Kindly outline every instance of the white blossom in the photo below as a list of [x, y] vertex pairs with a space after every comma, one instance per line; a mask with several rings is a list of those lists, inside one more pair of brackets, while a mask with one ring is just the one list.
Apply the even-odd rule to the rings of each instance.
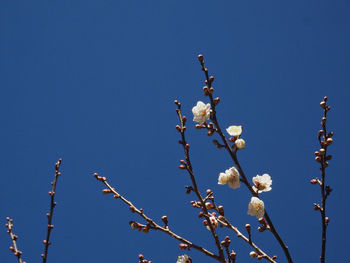
[[261, 175], [263, 176], [257, 175], [257, 176], [252, 178], [252, 179], [254, 186], [252, 187], [254, 191], [259, 193], [264, 192], [266, 192], [272, 190], [271, 186], [272, 182], [270, 175], [266, 174]]
[[227, 184], [228, 184], [230, 188], [236, 189], [240, 187], [240, 181], [239, 174], [238, 170], [234, 167], [231, 167], [224, 172], [226, 173], [220, 173], [218, 179], [218, 184], [222, 185]]
[[248, 214], [256, 217], [259, 218], [263, 217], [265, 213], [264, 206], [264, 202], [258, 198], [256, 197], [252, 197], [250, 202], [248, 206]]
[[229, 126], [226, 130], [230, 136], [235, 136], [239, 137], [241, 135], [242, 131], [242, 126], [237, 126], [231, 125], [233, 126]]
[[[209, 217], [210, 222], [214, 229], [216, 229], [218, 225], [218, 222], [215, 216], [216, 215], [213, 215]], [[207, 226], [207, 229], [210, 230], [210, 228], [211, 227]]]
[[193, 120], [194, 122], [198, 122], [201, 124], [202, 124], [210, 118], [210, 110], [211, 110], [209, 102], [208, 104], [204, 104], [202, 101], [198, 101], [196, 107], [195, 105], [192, 109], [192, 112], [194, 116]]
[[190, 257], [186, 255], [183, 255], [179, 256], [177, 262], [175, 263], [191, 263], [192, 261]]
[[239, 149], [241, 149], [245, 148], [245, 141], [242, 139], [240, 138], [236, 140], [235, 143], [236, 147]]

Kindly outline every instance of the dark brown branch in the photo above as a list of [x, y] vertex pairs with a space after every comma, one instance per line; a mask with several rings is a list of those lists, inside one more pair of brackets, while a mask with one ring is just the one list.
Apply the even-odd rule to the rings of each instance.
[[332, 190], [326, 183], [325, 177], [326, 175], [326, 169], [328, 166], [328, 162], [331, 158], [330, 154], [327, 157], [327, 150], [328, 146], [332, 144], [333, 140], [332, 138], [333, 134], [332, 132], [327, 134], [326, 122], [327, 120], [327, 112], [331, 109], [327, 104], [327, 97], [324, 97], [323, 101], [319, 104], [323, 109], [323, 116], [321, 122], [322, 129], [318, 133], [318, 139], [320, 146], [320, 150], [315, 152], [315, 160], [320, 163], [321, 167], [321, 181], [317, 179], [312, 179], [310, 183], [314, 184], [318, 183], [320, 187], [321, 195], [321, 205], [315, 204], [315, 210], [320, 210], [322, 229], [322, 234], [321, 249], [320, 262], [325, 263], [326, 241], [326, 235], [327, 227], [330, 219], [326, 216], [326, 202], [327, 198]]
[[[214, 99], [213, 96], [214, 89], [212, 88], [212, 84], [214, 80], [214, 77], [209, 77], [209, 73], [207, 68], [205, 67], [203, 55], [199, 55], [198, 58], [200, 63], [202, 67], [202, 70], [205, 74], [205, 79], [206, 77], [205, 83], [207, 84], [207, 88], [205, 90], [205, 95], [209, 96], [211, 107], [212, 112], [210, 117], [215, 126], [217, 132], [221, 138], [226, 150], [227, 150], [240, 174], [241, 180], [246, 186], [253, 196], [258, 197], [258, 193], [254, 191], [240, 165], [236, 154], [236, 150], [233, 150], [230, 146], [226, 138], [221, 129], [217, 119], [216, 110], [216, 106], [220, 100], [218, 99]], [[283, 241], [274, 226], [266, 210], [265, 211], [265, 217], [270, 227], [271, 232], [275, 237], [283, 250], [286, 257], [289, 263], [293, 262], [287, 246]]]
[[[171, 231], [170, 231], [169, 227], [163, 227], [159, 225], [152, 219], [145, 214], [143, 210], [136, 207], [128, 200], [117, 192], [114, 188], [110, 186], [105, 177], [98, 176], [97, 172], [96, 174], [95, 172], [94, 176], [97, 180], [102, 182], [108, 189], [103, 190], [104, 193], [109, 194], [107, 193], [112, 193], [114, 194], [114, 198], [117, 198], [123, 201], [129, 207], [132, 212], [136, 213], [141, 217], [148, 223], [145, 227], [149, 227], [149, 229], [152, 229], [160, 231], [168, 235], [185, 244], [188, 249], [193, 248], [214, 259], [220, 261], [220, 257], [211, 252], [204, 248], [191, 242], [180, 236]], [[134, 223], [136, 222], [132, 222], [130, 223]]]
[[[17, 258], [19, 263], [22, 263], [22, 257], [21, 259], [22, 253], [19, 249], [18, 251], [18, 249], [16, 241], [18, 238], [18, 236], [13, 233], [13, 223], [12, 225], [13, 220], [8, 217], [6, 219], [8, 223], [6, 225], [7, 229], [7, 233], [10, 235], [13, 245], [14, 246], [10, 246], [10, 249], [14, 254]], [[23, 263], [25, 263], [24, 261]]]
[[50, 184], [52, 184], [52, 189], [49, 193], [50, 197], [51, 197], [50, 206], [50, 212], [46, 214], [48, 218], [48, 226], [47, 231], [46, 238], [47, 239], [43, 240], [44, 246], [44, 253], [42, 254], [41, 255], [44, 263], [48, 262], [47, 261], [48, 249], [50, 244], [50, 235], [53, 228], [52, 221], [54, 209], [55, 205], [56, 207], [56, 203], [54, 200], [57, 182], [58, 178], [61, 174], [59, 171], [60, 166], [62, 161], [62, 159], [60, 159], [56, 162], [55, 167], [55, 172], [54, 181]]
[[179, 141], [183, 147], [185, 154], [185, 163], [182, 165], [185, 165], [185, 169], [188, 171], [193, 187], [192, 191], [194, 191], [198, 199], [201, 204], [201, 207], [203, 211], [209, 228], [215, 241], [215, 243], [218, 249], [220, 260], [222, 262], [226, 262], [223, 249], [221, 245], [217, 234], [210, 220], [210, 216], [208, 214], [207, 207], [206, 209], [205, 201], [201, 195], [199, 191], [195, 177], [190, 159], [189, 150], [190, 146], [187, 142], [185, 136], [186, 125], [185, 127], [186, 120], [186, 116], [182, 116], [181, 109], [181, 104], [177, 101], [175, 101], [175, 103], [178, 107], [176, 111], [178, 115], [181, 127], [180, 125], [176, 127], [179, 132], [181, 135], [181, 140]]

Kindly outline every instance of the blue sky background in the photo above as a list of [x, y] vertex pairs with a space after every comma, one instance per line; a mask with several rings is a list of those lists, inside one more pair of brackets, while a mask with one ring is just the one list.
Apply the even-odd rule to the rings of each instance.
[[[218, 108], [218, 117], [223, 129], [233, 124], [245, 126], [243, 136], [248, 146], [238, 155], [248, 178], [268, 172], [273, 180], [272, 191], [262, 195], [266, 207], [281, 236], [289, 246], [295, 262], [318, 262], [320, 247], [320, 217], [311, 204], [320, 200], [319, 187], [308, 184], [310, 179], [320, 175], [313, 154], [318, 148], [316, 136], [322, 112], [319, 103], [326, 94], [332, 107], [327, 127], [335, 132], [334, 143], [330, 150], [334, 157], [327, 172], [327, 180], [334, 190], [328, 201], [328, 214], [331, 220], [328, 230], [327, 261], [332, 262], [347, 257], [349, 229], [349, 202], [347, 157], [350, 145], [347, 138], [349, 129], [350, 41], [350, 2], [345, 0], [275, 1], [106, 1], [14, 1], [2, 0], [0, 7], [0, 139], [0, 165], [2, 182], [0, 186], [0, 217], [4, 226], [6, 216], [14, 217], [15, 233], [19, 235], [18, 244], [27, 262], [40, 262], [47, 222], [45, 215], [49, 207], [49, 191], [54, 172], [54, 164], [59, 157], [64, 158], [56, 196], [58, 204], [54, 217], [54, 227], [48, 262], [138, 262], [137, 255], [141, 253], [154, 262], [176, 262], [177, 256], [184, 253], [178, 249], [178, 242], [156, 231], [146, 235], [130, 229], [128, 222], [137, 219], [122, 202], [101, 194], [102, 186], [91, 176], [95, 171], [109, 178], [110, 183], [149, 215], [160, 222], [161, 215], [168, 214], [171, 230], [215, 252], [214, 244], [189, 202], [195, 198], [184, 194], [184, 186], [190, 183], [187, 174], [177, 168], [179, 159], [183, 158], [182, 148], [177, 144], [179, 136], [174, 127], [178, 122], [173, 99], [182, 101], [184, 113], [191, 119], [191, 109], [198, 100], [206, 101], [202, 94], [203, 76], [196, 56], [203, 52], [210, 71], [215, 77], [214, 87], [222, 102]], [[214, 191], [217, 202], [224, 205], [227, 217], [242, 230], [247, 222], [253, 226], [253, 238], [267, 253], [279, 255], [279, 262], [285, 262], [282, 252], [270, 233], [256, 233], [257, 220], [246, 213], [250, 196], [246, 189], [233, 190], [217, 184], [218, 174], [233, 165], [225, 151], [217, 150], [203, 131], [188, 127], [188, 139], [192, 146], [191, 155], [199, 186], [203, 192], [209, 187]], [[17, 262], [8, 249], [10, 240], [4, 227], [0, 237], [0, 260], [6, 263]], [[233, 238], [232, 247], [238, 253], [237, 262], [252, 262], [248, 255], [251, 249], [239, 239]], [[195, 262], [213, 262], [194, 250], [189, 252]], [[220, 238], [232, 233], [219, 229]]]

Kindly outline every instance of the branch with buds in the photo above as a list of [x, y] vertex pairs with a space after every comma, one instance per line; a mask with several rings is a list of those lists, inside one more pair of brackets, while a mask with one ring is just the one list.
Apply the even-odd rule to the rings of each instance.
[[332, 155], [327, 155], [327, 151], [328, 147], [333, 143], [333, 138], [334, 133], [332, 132], [327, 133], [327, 129], [326, 125], [327, 121], [327, 114], [330, 110], [330, 106], [327, 103], [327, 97], [324, 97], [320, 104], [323, 110], [323, 116], [321, 120], [321, 125], [322, 129], [318, 131], [317, 137], [320, 146], [319, 150], [315, 152], [315, 161], [320, 163], [321, 177], [321, 181], [317, 178], [310, 180], [311, 184], [317, 184], [320, 186], [321, 196], [321, 204], [314, 203], [314, 210], [320, 211], [321, 218], [322, 232], [321, 251], [320, 262], [323, 263], [325, 262], [326, 243], [326, 233], [329, 219], [326, 215], [326, 201], [328, 197], [332, 191], [332, 188], [328, 185], [326, 185], [326, 169], [329, 165], [328, 161], [332, 159]]
[[[254, 188], [249, 182], [238, 160], [237, 155], [237, 150], [245, 147], [245, 141], [239, 141], [239, 136], [241, 132], [240, 126], [230, 126], [227, 130], [232, 137], [228, 140], [226, 138], [220, 127], [217, 117], [216, 111], [216, 107], [221, 99], [213, 97], [214, 89], [211, 84], [214, 82], [214, 77], [209, 75], [208, 68], [205, 67], [204, 59], [203, 55], [199, 55], [198, 58], [205, 76], [205, 82], [206, 86], [203, 88], [204, 92], [204, 95], [209, 97], [210, 102], [210, 106], [207, 107], [210, 114], [205, 115], [200, 121], [203, 123], [209, 119], [213, 122], [206, 125], [214, 128], [211, 129], [218, 134], [222, 141], [221, 143], [214, 139], [213, 143], [219, 148], [225, 148], [229, 154], [234, 163], [237, 168], [240, 175], [240, 181], [244, 183], [253, 196], [252, 200], [253, 202], [253, 198], [259, 198], [258, 192]], [[269, 226], [269, 229], [272, 233], [276, 239], [283, 250], [286, 257], [289, 263], [293, 263], [290, 253], [287, 246], [284, 242], [275, 228], [266, 210], [264, 210], [264, 216]], [[229, 141], [235, 143], [230, 147]], [[195, 116], [194, 121], [199, 121], [197, 120]], [[212, 134], [210, 132], [210, 137]], [[208, 133], [209, 136], [209, 130]]]
[[182, 249], [191, 250], [189, 249], [193, 248], [210, 257], [219, 261], [221, 261], [220, 257], [206, 249], [201, 246], [197, 245], [182, 237], [178, 235], [169, 229], [167, 216], [163, 216], [162, 220], [165, 225], [163, 227], [155, 222], [152, 218], [148, 217], [144, 212], [142, 208], [139, 209], [123, 196], [116, 191], [115, 188], [111, 187], [108, 182], [106, 177], [101, 177], [96, 172], [93, 176], [99, 181], [103, 183], [107, 188], [101, 191], [105, 194], [113, 194], [113, 197], [122, 201], [127, 205], [132, 213], [136, 213], [146, 221], [146, 224], [141, 224], [137, 222], [133, 221], [129, 222], [132, 229], [136, 229], [145, 233], [147, 233], [151, 230], [157, 230], [162, 232], [172, 237], [181, 242], [179, 246], [181, 250]]
[[[13, 220], [8, 217], [6, 218], [7, 222], [6, 226], [7, 228], [7, 232], [10, 236], [13, 244], [14, 245], [9, 247], [9, 248], [17, 258], [19, 263], [22, 263], [22, 257], [21, 259], [22, 253], [20, 250], [18, 250], [16, 239], [17, 241], [18, 237], [18, 236], [13, 233]], [[23, 263], [25, 263], [24, 261]]]

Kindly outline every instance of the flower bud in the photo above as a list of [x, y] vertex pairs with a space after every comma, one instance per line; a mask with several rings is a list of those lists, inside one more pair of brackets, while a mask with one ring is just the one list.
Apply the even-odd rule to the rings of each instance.
[[202, 63], [204, 60], [204, 58], [202, 54], [199, 54], [198, 56], [198, 60]]
[[251, 230], [251, 225], [250, 224], [246, 224], [245, 227], [248, 232]]
[[213, 207], [214, 207], [212, 203], [208, 202], [206, 202], [205, 205], [207, 209], [213, 209]]
[[320, 105], [324, 110], [326, 106], [326, 102], [324, 101], [323, 100], [320, 104]]
[[236, 140], [235, 143], [236, 147], [239, 149], [241, 149], [245, 148], [245, 141], [242, 139], [240, 138]]
[[166, 216], [162, 216], [162, 218], [161, 218], [164, 224], [167, 225], [168, 223], [168, 217]]
[[220, 215], [224, 215], [224, 207], [223, 206], [219, 206], [218, 209], [218, 211]]
[[333, 139], [331, 138], [327, 138], [326, 143], [327, 141], [327, 145], [331, 145], [333, 143]]
[[312, 184], [316, 184], [317, 182], [317, 180], [315, 179], [311, 179], [310, 182]]
[[254, 258], [258, 256], [258, 255], [255, 251], [251, 251], [249, 255], [251, 258]]

